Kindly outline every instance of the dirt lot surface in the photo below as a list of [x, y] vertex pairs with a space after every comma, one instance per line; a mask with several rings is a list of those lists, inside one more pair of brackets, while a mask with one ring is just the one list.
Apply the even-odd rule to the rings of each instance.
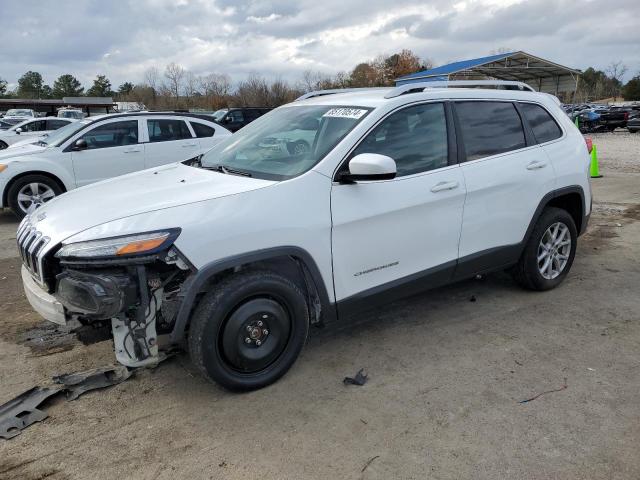
[[[248, 394], [231, 394], [197, 376], [184, 355], [108, 390], [92, 392], [73, 402], [57, 401], [48, 408], [49, 418], [8, 441], [0, 440], [0, 479], [130, 479], [265, 479], [453, 479], [640, 479], [640, 318], [640, 136], [619, 132], [593, 137], [600, 154], [603, 179], [594, 180], [595, 208], [587, 235], [581, 237], [572, 273], [560, 288], [542, 294], [519, 290], [504, 273], [429, 292], [392, 306], [352, 326], [315, 335], [290, 373], [272, 387]], [[44, 324], [30, 308], [22, 294], [14, 242], [16, 223], [8, 212], [0, 213], [0, 404], [36, 384], [46, 385], [54, 375], [113, 363], [110, 341], [86, 346]], [[364, 387], [344, 386], [341, 380], [364, 366], [371, 378]], [[526, 403], [518, 403], [542, 392], [560, 389], [566, 382], [567, 388]]]

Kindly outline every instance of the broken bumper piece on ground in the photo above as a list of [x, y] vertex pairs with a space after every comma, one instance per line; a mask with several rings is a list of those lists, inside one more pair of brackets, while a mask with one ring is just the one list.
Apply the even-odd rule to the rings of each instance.
[[104, 388], [118, 384], [128, 379], [134, 374], [135, 370], [131, 370], [123, 366], [112, 366], [93, 369], [81, 372], [61, 375], [52, 379], [58, 384], [50, 387], [34, 387], [11, 400], [0, 407], [0, 438], [9, 439], [15, 437], [25, 428], [48, 417], [46, 412], [38, 408], [47, 400], [61, 393], [65, 394], [68, 401], [75, 400], [81, 395], [92, 390]]

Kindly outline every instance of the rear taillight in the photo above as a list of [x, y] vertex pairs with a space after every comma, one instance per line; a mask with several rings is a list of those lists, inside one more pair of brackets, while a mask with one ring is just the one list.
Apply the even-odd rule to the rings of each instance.
[[589, 153], [593, 152], [592, 151], [593, 145], [592, 139], [589, 137], [584, 137], [585, 142]]
[[629, 117], [629, 112], [624, 112], [624, 121], [628, 121]]

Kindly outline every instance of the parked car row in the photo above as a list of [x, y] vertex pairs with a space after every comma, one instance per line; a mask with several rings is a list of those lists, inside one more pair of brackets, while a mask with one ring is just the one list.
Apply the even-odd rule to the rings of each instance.
[[17, 129], [7, 131], [0, 141], [10, 142], [25, 135], [46, 133], [46, 130], [17, 132], [23, 125], [25, 129], [50, 128], [56, 121], [67, 124], [26, 144], [5, 149], [0, 154], [0, 207], [9, 207], [19, 218], [64, 192], [98, 181], [157, 166], [197, 158], [232, 133], [208, 117], [196, 115], [169, 113], [133, 113], [129, 114], [115, 114], [76, 120], [56, 118], [52, 119], [36, 119], [20, 124]]
[[638, 131], [635, 121], [631, 123], [631, 127], [628, 126], [629, 121], [637, 119], [640, 115], [640, 104], [635, 104], [623, 106], [611, 106], [599, 104], [590, 104], [570, 105], [563, 105], [564, 112], [575, 122], [577, 119], [580, 130], [585, 133], [604, 131], [613, 131], [618, 128], [626, 128], [632, 133]]
[[24, 143], [34, 142], [56, 130], [76, 121], [73, 119], [50, 117], [48, 118], [36, 118], [18, 123], [4, 130], [0, 131], [0, 151], [16, 145]]

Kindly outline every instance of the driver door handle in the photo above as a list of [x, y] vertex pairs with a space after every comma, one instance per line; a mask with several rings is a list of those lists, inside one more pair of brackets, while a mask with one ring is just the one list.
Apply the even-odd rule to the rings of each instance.
[[435, 185], [431, 188], [431, 192], [435, 193], [443, 191], [452, 190], [458, 188], [459, 184], [457, 181], [451, 181], [449, 182], [440, 182]]
[[140, 152], [143, 150], [139, 147], [131, 147], [129, 148], [124, 150], [124, 153], [133, 153]]
[[190, 143], [186, 144], [182, 144], [183, 149], [184, 148], [191, 147], [195, 147], [198, 145], [195, 143]]
[[547, 162], [543, 161], [533, 161], [528, 164], [526, 168], [529, 170], [533, 170], [545, 168], [547, 166]]

